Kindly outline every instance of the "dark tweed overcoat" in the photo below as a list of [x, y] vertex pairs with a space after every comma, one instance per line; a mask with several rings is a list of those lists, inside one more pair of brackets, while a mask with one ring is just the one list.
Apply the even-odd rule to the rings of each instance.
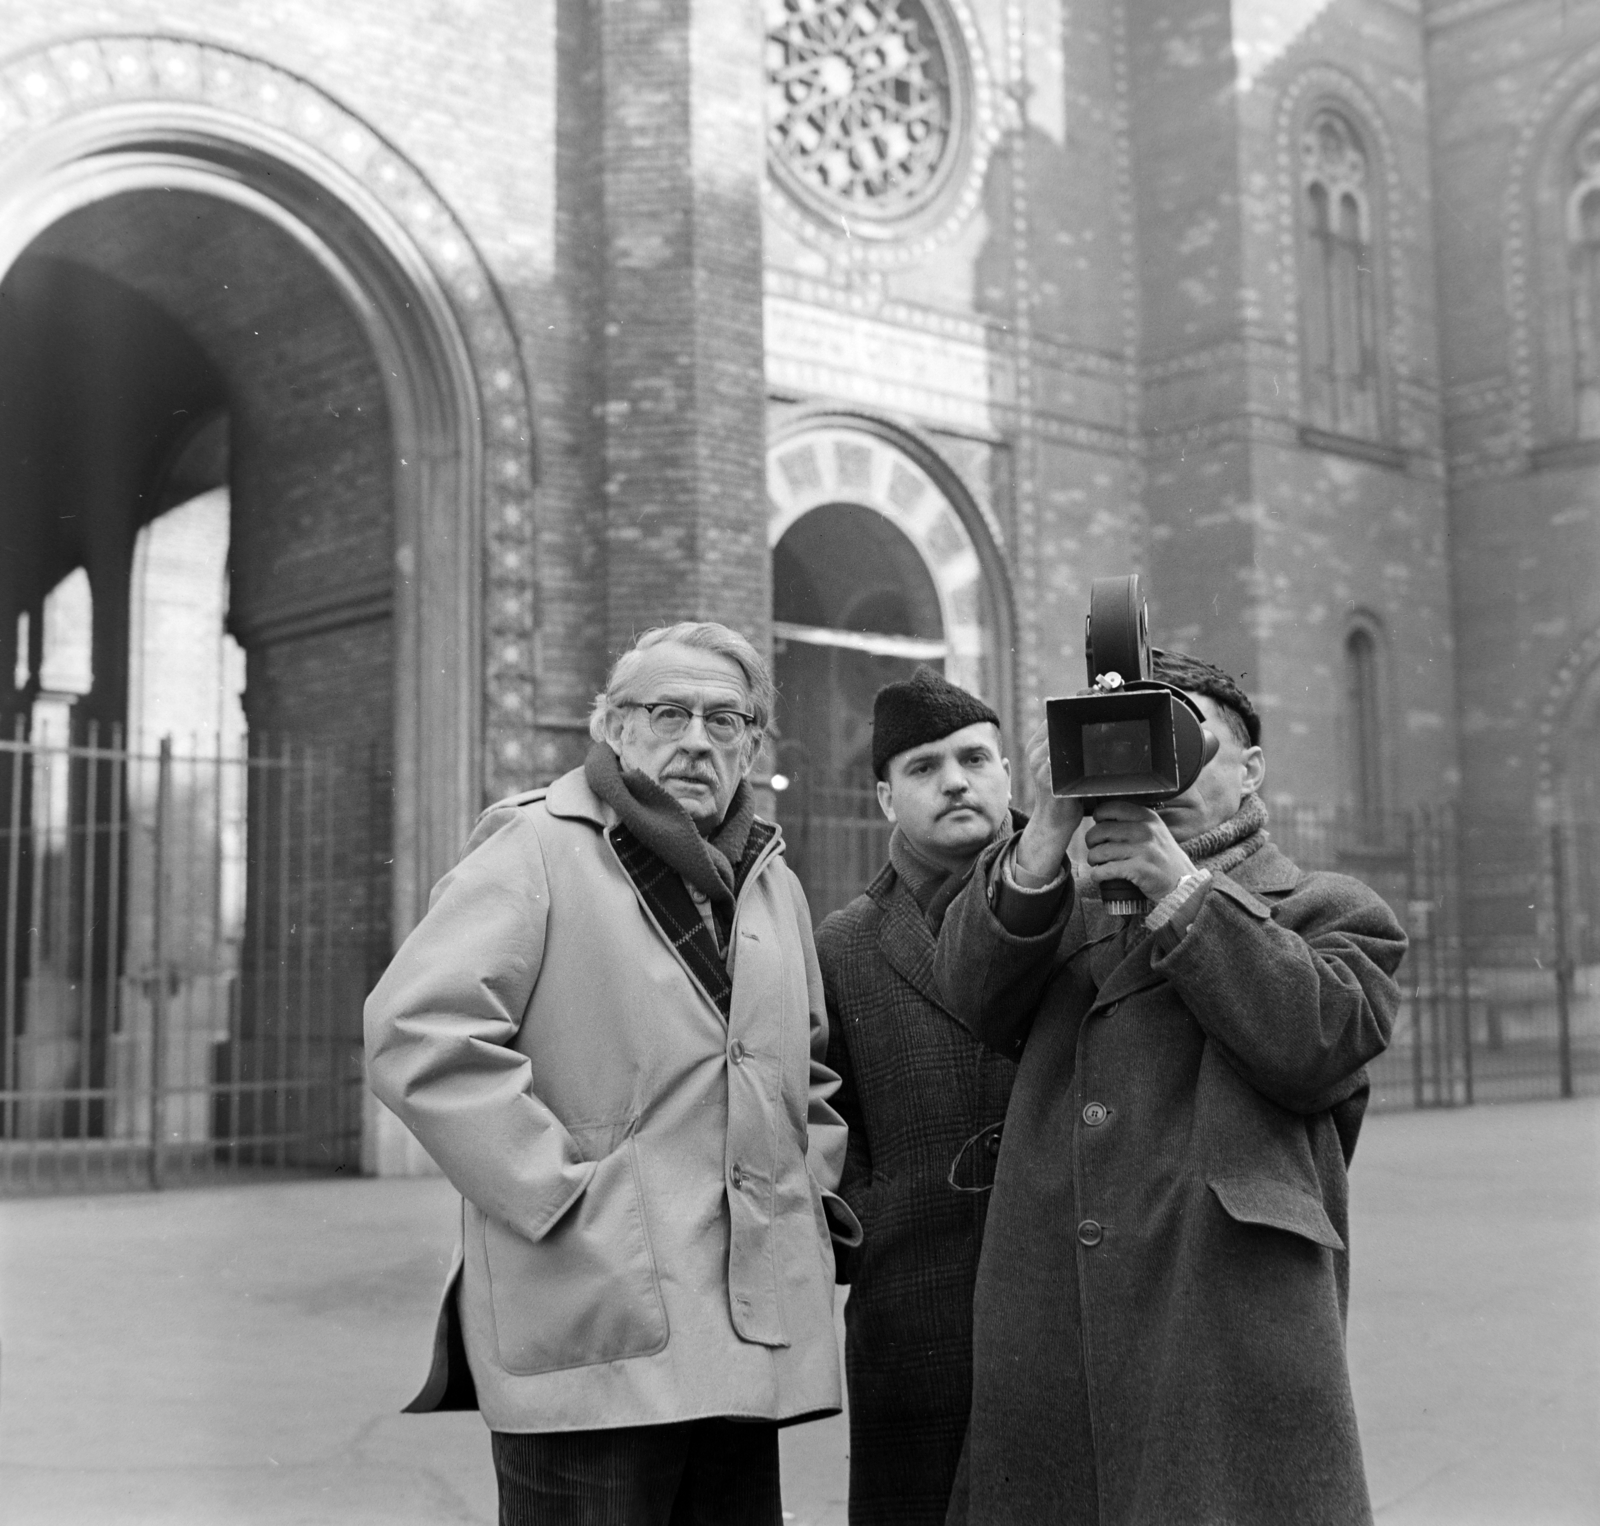
[[[828, 1064], [843, 1080], [832, 1104], [849, 1125], [847, 1156], [839, 1191], [862, 1221], [863, 1243], [839, 1262], [839, 1278], [853, 1284], [845, 1313], [851, 1446], [850, 1523], [942, 1523], [966, 1427], [971, 1381], [971, 1307], [988, 1193], [959, 1193], [948, 1184], [951, 1165], [962, 1154], [957, 1180], [968, 1187], [989, 1185], [1015, 1066], [978, 1043], [939, 1003], [933, 980], [934, 941], [917, 903], [891, 865], [861, 895], [822, 923], [816, 938], [829, 1014]], [[963, 1144], [989, 1131], [962, 1155]]]
[[1001, 927], [992, 904], [994, 847], [944, 918], [935, 959], [941, 991], [973, 1030], [1020, 1062], [997, 1171], [976, 1297], [969, 1521], [1100, 1526], [1345, 1526], [1371, 1520], [1343, 1342], [1347, 1286], [1347, 1164], [1367, 1097], [1365, 1067], [1390, 1041], [1405, 937], [1390, 910], [1368, 887], [1341, 875], [1301, 872], [1270, 843], [1213, 884], [1186, 933], [1132, 940], [1094, 898], [1068, 895], [1048, 932], [1022, 939]]

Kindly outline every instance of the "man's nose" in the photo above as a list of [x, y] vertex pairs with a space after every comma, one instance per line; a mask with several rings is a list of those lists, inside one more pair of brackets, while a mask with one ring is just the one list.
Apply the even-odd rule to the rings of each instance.
[[697, 752], [711, 752], [714, 748], [706, 728], [704, 716], [692, 712], [688, 724], [678, 740], [680, 747]]
[[942, 770], [940, 780], [941, 788], [945, 794], [958, 795], [966, 793], [971, 783], [964, 771], [958, 764], [950, 763]]

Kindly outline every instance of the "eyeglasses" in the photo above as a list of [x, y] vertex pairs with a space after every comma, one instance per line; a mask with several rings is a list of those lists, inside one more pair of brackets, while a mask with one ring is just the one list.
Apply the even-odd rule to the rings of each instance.
[[718, 746], [729, 745], [743, 738], [747, 729], [756, 726], [756, 716], [729, 709], [718, 709], [707, 712], [693, 711], [671, 702], [624, 702], [623, 708], [636, 708], [646, 711], [652, 732], [660, 739], [670, 741], [680, 739], [687, 731], [692, 719], [700, 717], [709, 741]]

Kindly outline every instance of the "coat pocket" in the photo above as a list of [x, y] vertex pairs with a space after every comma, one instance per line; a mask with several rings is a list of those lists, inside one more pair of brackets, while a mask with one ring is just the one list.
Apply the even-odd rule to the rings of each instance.
[[1329, 1249], [1343, 1251], [1346, 1245], [1333, 1226], [1319, 1198], [1293, 1184], [1269, 1177], [1255, 1176], [1234, 1176], [1212, 1179], [1207, 1183], [1227, 1214], [1237, 1222], [1281, 1229]]
[[646, 1225], [635, 1141], [631, 1137], [599, 1161], [589, 1184], [567, 1213], [538, 1241], [530, 1241], [491, 1217], [483, 1221], [490, 1300], [500, 1365], [511, 1374], [528, 1375], [656, 1354], [668, 1344], [668, 1326]]

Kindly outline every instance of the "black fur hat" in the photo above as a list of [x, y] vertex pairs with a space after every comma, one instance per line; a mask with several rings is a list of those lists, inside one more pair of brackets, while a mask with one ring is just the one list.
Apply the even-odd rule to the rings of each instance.
[[875, 695], [872, 753], [873, 772], [881, 780], [891, 759], [900, 752], [943, 738], [960, 729], [982, 722], [999, 725], [998, 715], [980, 699], [948, 681], [930, 666], [920, 665], [909, 679], [884, 686]]

